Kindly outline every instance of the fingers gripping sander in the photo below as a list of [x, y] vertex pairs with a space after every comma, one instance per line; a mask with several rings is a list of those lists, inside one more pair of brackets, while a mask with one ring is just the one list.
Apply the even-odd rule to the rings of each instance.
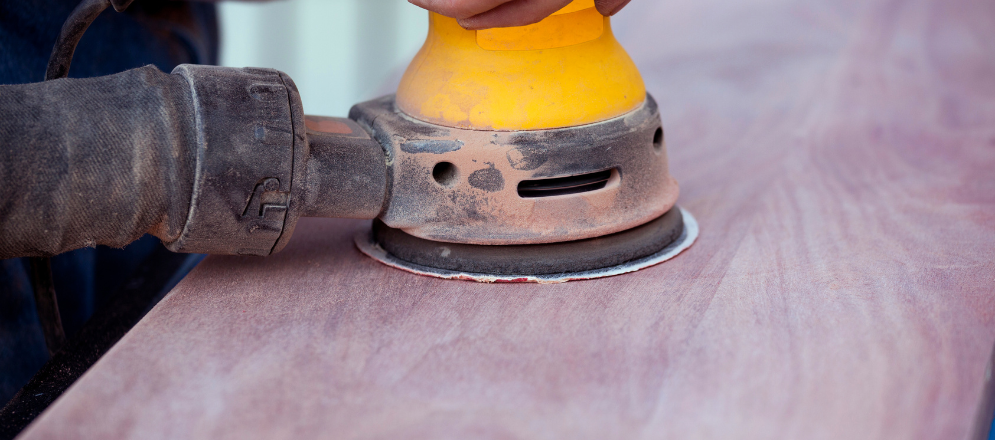
[[360, 234], [355, 242], [364, 253], [391, 266], [425, 275], [486, 281], [562, 281], [620, 274], [661, 262], [691, 245], [698, 229], [692, 216], [674, 205], [680, 189], [669, 173], [663, 131], [656, 103], [646, 90], [637, 68], [611, 32], [610, 19], [597, 13], [593, 0], [576, 0], [547, 19], [530, 26], [472, 31], [461, 28], [456, 20], [430, 12], [428, 39], [407, 70], [395, 95], [356, 105], [349, 114], [377, 140], [386, 151], [388, 175], [385, 207], [369, 233]]

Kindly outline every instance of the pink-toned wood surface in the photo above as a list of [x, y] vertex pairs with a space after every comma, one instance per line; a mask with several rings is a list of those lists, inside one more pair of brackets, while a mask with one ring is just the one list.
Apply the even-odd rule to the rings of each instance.
[[683, 185], [680, 204], [696, 215], [703, 231], [697, 244], [673, 261], [632, 275], [561, 285], [490, 285], [428, 279], [387, 268], [360, 255], [350, 242], [362, 221], [303, 220], [288, 250], [269, 259], [210, 257], [22, 435], [24, 439], [119, 438], [458, 438], [961, 439], [981, 431], [986, 395], [986, 369], [995, 339], [995, 2], [988, 0], [692, 0], [635, 0], [615, 21], [617, 33], [639, 65], [662, 108], [673, 172]]

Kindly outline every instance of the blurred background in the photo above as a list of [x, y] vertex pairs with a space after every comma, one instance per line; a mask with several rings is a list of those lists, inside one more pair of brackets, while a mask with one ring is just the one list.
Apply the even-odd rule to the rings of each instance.
[[306, 114], [346, 117], [350, 105], [394, 91], [404, 70], [423, 43], [427, 32], [427, 12], [402, 0], [282, 0], [269, 2], [222, 2], [219, 8], [221, 20], [221, 65], [235, 67], [261, 67], [274, 68], [288, 73], [295, 81], [301, 93]]

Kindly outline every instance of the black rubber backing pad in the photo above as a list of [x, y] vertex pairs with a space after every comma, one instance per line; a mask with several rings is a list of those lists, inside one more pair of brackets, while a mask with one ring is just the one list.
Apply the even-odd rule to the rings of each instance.
[[495, 245], [476, 245], [436, 242], [416, 237], [397, 229], [391, 228], [378, 220], [374, 220], [372, 234], [374, 242], [393, 257], [415, 265], [452, 271], [496, 275], [529, 275], [533, 276], [582, 272], [616, 266], [652, 255], [674, 243], [684, 232], [684, 223], [680, 208], [674, 207], [662, 216], [641, 226], [607, 236], [561, 243], [499, 246]]

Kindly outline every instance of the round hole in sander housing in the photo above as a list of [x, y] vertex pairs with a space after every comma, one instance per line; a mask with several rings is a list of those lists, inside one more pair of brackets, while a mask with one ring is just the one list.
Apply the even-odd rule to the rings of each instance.
[[419, 274], [447, 278], [471, 279], [478, 281], [514, 281], [557, 282], [604, 277], [633, 271], [656, 264], [670, 258], [690, 246], [697, 236], [697, 223], [689, 213], [676, 206], [665, 214], [641, 226], [606, 236], [568, 242], [526, 245], [474, 245], [431, 241], [410, 235], [399, 229], [392, 228], [374, 219], [372, 231], [357, 236], [356, 242], [360, 250], [383, 263]]
[[432, 172], [434, 180], [439, 184], [445, 187], [453, 186], [458, 180], [458, 170], [455, 165], [449, 162], [441, 162], [436, 164]]

